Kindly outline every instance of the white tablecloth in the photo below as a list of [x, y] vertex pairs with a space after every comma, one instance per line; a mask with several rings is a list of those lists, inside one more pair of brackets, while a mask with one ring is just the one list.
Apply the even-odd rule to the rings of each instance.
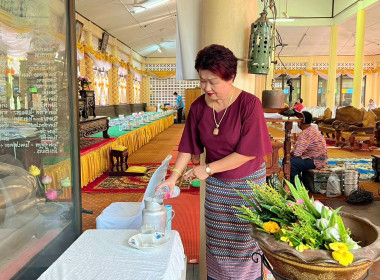
[[95, 279], [99, 280], [103, 279], [144, 280], [177, 280], [181, 279], [181, 274], [185, 268], [184, 258], [185, 258], [183, 246], [179, 235], [177, 231], [169, 231], [170, 237], [170, 241], [160, 247], [153, 250], [143, 251], [133, 248], [128, 245], [128, 239], [140, 231], [135, 230], [87, 230], [43, 273], [39, 279], [44, 279], [59, 280], [66, 279], [71, 280], [78, 279], [82, 280]]

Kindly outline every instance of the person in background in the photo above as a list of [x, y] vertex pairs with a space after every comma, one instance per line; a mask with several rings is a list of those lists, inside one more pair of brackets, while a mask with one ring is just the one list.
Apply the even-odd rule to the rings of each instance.
[[302, 122], [298, 124], [302, 131], [298, 137], [294, 147], [293, 151], [291, 151], [291, 175], [290, 182], [294, 185], [294, 178], [302, 172], [312, 169], [319, 169], [324, 168], [327, 164], [328, 155], [327, 154], [327, 148], [325, 139], [317, 128], [311, 125], [312, 119], [312, 113], [305, 111], [301, 112], [302, 116]]
[[296, 103], [293, 105], [293, 109], [298, 112], [301, 112], [304, 107], [302, 103], [303, 103], [303, 99], [302, 98], [298, 98]]
[[370, 110], [378, 108], [379, 107], [375, 104], [373, 99], [370, 99], [369, 102], [369, 104], [367, 108], [367, 111], [371, 111]]
[[183, 112], [184, 104], [182, 97], [176, 92], [173, 93], [173, 94], [176, 99], [177, 112], [177, 116], [178, 124], [181, 124], [182, 120], [182, 116]]
[[174, 167], [169, 178], [156, 188], [158, 189], [168, 185], [172, 193], [176, 182], [185, 170], [188, 163], [193, 155], [200, 155], [206, 149], [206, 165], [199, 165], [188, 171], [185, 175], [185, 180], [193, 177], [206, 181], [205, 214], [207, 262], [208, 279], [227, 280], [252, 280], [261, 279], [261, 263], [252, 261], [251, 255], [255, 252], [261, 252], [257, 242], [251, 238], [249, 234], [250, 230], [249, 223], [238, 218], [235, 214], [240, 213], [233, 206], [249, 205], [239, 196], [235, 190], [239, 191], [250, 198], [253, 196], [251, 188], [247, 181], [260, 185], [264, 184], [266, 180], [266, 170], [264, 156], [272, 152], [272, 147], [260, 100], [254, 95], [237, 88], [233, 84], [237, 71], [237, 59], [231, 50], [223, 46], [213, 44], [199, 51], [196, 58], [195, 66], [200, 78], [200, 85], [204, 93], [192, 103], [178, 150], [179, 154]]

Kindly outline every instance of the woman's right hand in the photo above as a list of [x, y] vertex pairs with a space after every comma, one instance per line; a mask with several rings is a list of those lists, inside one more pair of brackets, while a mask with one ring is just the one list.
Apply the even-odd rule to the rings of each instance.
[[176, 180], [171, 176], [166, 180], [161, 183], [161, 184], [156, 187], [155, 192], [157, 192], [160, 188], [167, 187], [170, 189], [170, 194], [172, 197], [174, 189], [176, 182]]

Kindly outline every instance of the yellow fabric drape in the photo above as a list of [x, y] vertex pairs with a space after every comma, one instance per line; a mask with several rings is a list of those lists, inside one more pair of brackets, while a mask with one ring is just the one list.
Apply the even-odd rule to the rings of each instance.
[[117, 146], [117, 140], [109, 143], [80, 157], [81, 163], [81, 185], [82, 187], [93, 181], [100, 176], [105, 172], [109, 170], [111, 166], [110, 159], [110, 152], [112, 148]]
[[[49, 188], [55, 189], [59, 189], [61, 188], [60, 184], [60, 180], [64, 178], [69, 177], [71, 178], [71, 163], [70, 159], [67, 159], [54, 165], [48, 166], [44, 168], [44, 174], [49, 176], [52, 178], [52, 182]], [[72, 195], [72, 189], [71, 187], [69, 188], [62, 188], [63, 193], [59, 196], [59, 199], [71, 199]]]
[[173, 125], [174, 121], [174, 115], [167, 116], [169, 117], [164, 118], [142, 127], [135, 130], [129, 133], [123, 135], [118, 138], [118, 144], [127, 147], [130, 154], [134, 152], [141, 147], [149, 142], [153, 138], [158, 134]]
[[[131, 154], [147, 143], [158, 134], [173, 125], [174, 121], [173, 115], [159, 120], [121, 136], [116, 140], [86, 154], [81, 156], [81, 185], [82, 187], [93, 181], [107, 171], [110, 170], [111, 165], [110, 158], [110, 152], [112, 148], [121, 145], [128, 147], [129, 154]], [[59, 184], [60, 180], [67, 177], [71, 177], [71, 163], [70, 159], [66, 159], [66, 160], [44, 168], [44, 174], [50, 176], [53, 180], [49, 188], [56, 189], [60, 188]], [[63, 194], [58, 198], [63, 199], [72, 199], [72, 187], [68, 188], [62, 188]]]
[[150, 71], [147, 73], [151, 73], [156, 76], [160, 78], [166, 78], [170, 77], [175, 76], [176, 72], [177, 71]]

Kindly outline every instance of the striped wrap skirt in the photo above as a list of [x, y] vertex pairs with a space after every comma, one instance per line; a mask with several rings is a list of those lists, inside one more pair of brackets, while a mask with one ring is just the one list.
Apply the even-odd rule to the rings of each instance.
[[266, 170], [264, 162], [257, 171], [245, 178], [229, 180], [212, 177], [207, 177], [206, 182], [205, 213], [207, 264], [207, 273], [210, 278], [220, 280], [252, 280], [261, 279], [261, 262], [254, 263], [251, 257], [254, 252], [261, 252], [257, 242], [253, 240], [249, 234], [250, 228], [247, 222], [237, 217], [238, 211], [231, 206], [249, 205], [248, 203], [238, 195], [234, 189], [238, 190], [248, 197], [252, 197], [252, 189], [247, 181], [253, 182], [259, 185], [264, 185], [266, 178]]

